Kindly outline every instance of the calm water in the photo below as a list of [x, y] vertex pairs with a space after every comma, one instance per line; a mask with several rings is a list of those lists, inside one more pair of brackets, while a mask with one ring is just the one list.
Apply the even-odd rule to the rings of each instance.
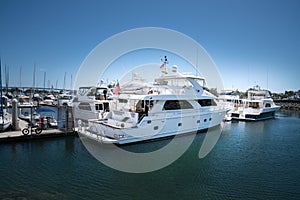
[[[40, 140], [29, 142], [20, 142], [13, 144], [0, 144], [0, 199], [300, 199], [300, 113], [292, 112], [280, 112], [276, 115], [276, 119], [259, 122], [245, 122], [225, 123], [221, 137], [212, 152], [202, 160], [198, 158], [199, 148], [206, 134], [198, 134], [192, 145], [184, 155], [171, 165], [161, 170], [144, 174], [131, 174], [117, 171], [105, 166], [90, 155], [77, 137], [71, 137], [55, 139]], [[163, 141], [157, 141], [152, 143], [146, 143], [146, 145], [158, 145]], [[141, 148], [141, 143], [129, 148]]]

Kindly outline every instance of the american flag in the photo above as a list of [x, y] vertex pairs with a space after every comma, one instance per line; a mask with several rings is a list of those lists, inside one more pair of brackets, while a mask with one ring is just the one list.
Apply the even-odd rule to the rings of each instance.
[[118, 81], [114, 88], [113, 93], [116, 95], [118, 95], [120, 91], [120, 88], [119, 83]]

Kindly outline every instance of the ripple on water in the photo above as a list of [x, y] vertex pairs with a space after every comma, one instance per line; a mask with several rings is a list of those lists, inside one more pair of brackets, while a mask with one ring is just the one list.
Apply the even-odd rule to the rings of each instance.
[[[77, 137], [72, 137], [5, 144], [0, 144], [0, 171], [1, 175], [0, 188], [0, 199], [168, 199], [286, 199], [300, 199], [300, 173], [299, 169], [300, 163], [300, 120], [299, 115], [286, 112], [279, 112], [275, 119], [258, 122], [226, 122], [219, 140], [211, 152], [202, 159], [198, 159], [198, 153], [206, 133], [198, 134], [193, 143], [183, 156], [169, 166], [154, 172], [143, 174], [132, 174], [116, 171], [104, 165], [90, 155]], [[125, 147], [134, 152], [138, 152], [145, 147], [155, 149], [169, 141], [158, 141], [151, 143], [143, 143]]]

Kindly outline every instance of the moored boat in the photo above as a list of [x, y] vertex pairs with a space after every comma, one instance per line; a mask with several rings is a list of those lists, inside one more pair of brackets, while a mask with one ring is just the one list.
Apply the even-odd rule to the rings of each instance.
[[237, 91], [231, 90], [222, 90], [219, 95], [218, 98], [219, 103], [224, 105], [229, 110], [225, 116], [224, 119], [226, 121], [231, 121], [232, 119], [231, 115], [232, 113], [235, 109], [235, 105], [236, 105], [242, 102], [238, 94], [237, 95]]
[[1, 96], [0, 105], [0, 130], [1, 132], [6, 130], [10, 125], [11, 124], [11, 120], [5, 117], [5, 114], [6, 110], [4, 108], [4, 104], [3, 106], [4, 101], [2, 93], [2, 64], [1, 59], [0, 61], [0, 98]]
[[90, 119], [101, 119], [109, 112], [110, 108], [109, 103], [113, 94], [112, 93], [108, 87], [100, 86], [93, 86], [87, 87], [81, 87], [79, 88], [77, 96], [73, 99], [72, 103], [74, 114], [75, 124], [78, 124], [79, 119], [81, 123], [88, 123], [89, 118]]
[[63, 93], [64, 94], [59, 94], [57, 98], [53, 100], [53, 105], [58, 106], [69, 106], [71, 105], [72, 97], [73, 99], [72, 95]]
[[248, 91], [248, 98], [246, 99], [242, 99], [239, 103], [235, 104], [235, 105], [234, 109], [231, 114], [231, 118], [237, 120], [243, 120], [252, 121], [263, 120], [267, 119], [274, 118], [275, 114], [275, 112], [279, 110], [280, 106], [276, 105], [270, 95], [269, 91], [260, 89], [260, 88], [261, 87], [257, 86], [252, 89]]
[[140, 83], [141, 87], [138, 87], [138, 83], [131, 84], [127, 83], [127, 87], [121, 86], [120, 94], [116, 96], [110, 104], [110, 110], [104, 118], [100, 119], [90, 119], [87, 127], [79, 123], [78, 130], [79, 134], [105, 143], [111, 143], [124, 144], [149, 140], [182, 134], [207, 129], [219, 125], [222, 121], [227, 111], [227, 109], [216, 101], [215, 96], [204, 89], [205, 85], [205, 80], [204, 78], [188, 74], [182, 74], [177, 71], [177, 67], [174, 66], [170, 74], [165, 71], [165, 67], [160, 76], [156, 78], [154, 84], [150, 84]]
[[4, 131], [9, 128], [10, 124], [11, 126], [11, 121], [9, 119], [0, 117], [0, 132]]

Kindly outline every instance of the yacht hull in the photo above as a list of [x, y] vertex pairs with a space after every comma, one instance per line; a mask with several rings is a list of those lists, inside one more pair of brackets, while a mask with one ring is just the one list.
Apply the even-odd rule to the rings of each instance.
[[5, 120], [3, 123], [0, 123], [0, 132], [4, 131], [9, 128], [10, 124], [11, 124], [10, 121]]
[[219, 110], [209, 113], [202, 113], [200, 114], [196, 112], [192, 113], [185, 113], [180, 116], [175, 117], [171, 115], [175, 113], [165, 115], [165, 118], [160, 118], [156, 116], [156, 119], [152, 116], [145, 117], [137, 126], [131, 127], [122, 128], [109, 124], [104, 120], [90, 120], [88, 128], [81, 128], [79, 131], [80, 134], [89, 138], [105, 143], [112, 143], [123, 144], [134, 143], [143, 141], [156, 139], [173, 136], [204, 130], [219, 125], [222, 121], [226, 113], [226, 110]]
[[262, 120], [271, 119], [275, 117], [275, 112], [281, 107], [268, 109], [267, 110], [257, 111], [248, 111], [246, 110], [242, 112], [235, 112], [231, 113], [231, 116], [232, 120], [236, 120], [253, 121], [257, 121]]

